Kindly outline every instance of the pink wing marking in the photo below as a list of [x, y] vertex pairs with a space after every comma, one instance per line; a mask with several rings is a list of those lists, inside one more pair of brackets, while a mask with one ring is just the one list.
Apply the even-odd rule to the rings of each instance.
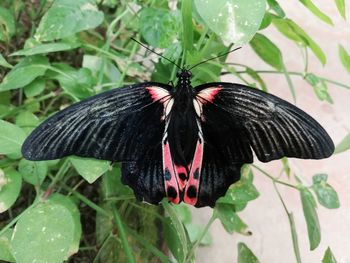
[[146, 89], [150, 94], [153, 101], [161, 101], [159, 102], [164, 103], [169, 98], [170, 94], [167, 90], [159, 87], [153, 86], [149, 87], [146, 87]]
[[198, 97], [200, 101], [202, 104], [210, 103], [214, 101], [215, 97], [220, 91], [223, 88], [221, 87], [212, 87], [201, 90], [197, 95], [197, 99]]
[[165, 132], [162, 142], [163, 165], [163, 171], [164, 179], [165, 191], [167, 195], [169, 201], [173, 202], [173, 203], [177, 204], [180, 202], [180, 198], [179, 189], [177, 178], [174, 167], [169, 144], [167, 140], [167, 135]]
[[204, 146], [203, 148], [204, 141], [200, 130], [199, 134], [199, 138], [198, 138], [194, 156], [192, 163], [188, 180], [186, 186], [184, 194], [184, 202], [189, 204], [194, 205], [197, 203], [198, 199], [199, 188], [201, 171], [203, 158], [203, 154]]
[[181, 166], [175, 166], [176, 175], [180, 190], [183, 191], [184, 187], [186, 186], [188, 175], [187, 169], [185, 167]]

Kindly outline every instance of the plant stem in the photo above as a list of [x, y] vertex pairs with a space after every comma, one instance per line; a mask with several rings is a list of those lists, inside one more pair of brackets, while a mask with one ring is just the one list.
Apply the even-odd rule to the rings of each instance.
[[134, 263], [135, 261], [135, 260], [128, 242], [125, 230], [124, 225], [121, 219], [118, 211], [115, 206], [116, 205], [111, 205], [111, 207], [114, 219], [117, 227], [119, 231], [119, 233], [124, 251], [127, 258], [127, 262]]
[[196, 241], [192, 246], [188, 254], [187, 254], [185, 262], [190, 262], [190, 261], [194, 254], [196, 249], [200, 244], [202, 240], [209, 230], [209, 229], [214, 221], [215, 221], [216, 217], [214, 211], [211, 217], [205, 227]]

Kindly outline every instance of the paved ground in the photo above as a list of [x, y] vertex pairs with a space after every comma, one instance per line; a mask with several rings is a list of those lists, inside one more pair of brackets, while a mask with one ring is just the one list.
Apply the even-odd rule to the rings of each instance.
[[[219, 222], [215, 222], [211, 230], [214, 241], [213, 246], [200, 248], [197, 254], [197, 262], [236, 262], [237, 256], [237, 243], [243, 241], [250, 247], [262, 262], [273, 262], [295, 263], [295, 258], [291, 241], [288, 220], [270, 181], [261, 174], [255, 173], [255, 184], [261, 194], [259, 198], [248, 206], [240, 215], [249, 226], [254, 236], [248, 237], [227, 234]], [[303, 262], [320, 262], [327, 246], [331, 247], [339, 263], [350, 263], [350, 151], [345, 153], [336, 155], [328, 159], [317, 161], [291, 160], [292, 167], [306, 183], [311, 183], [311, 176], [317, 173], [328, 173], [330, 183], [339, 193], [342, 208], [335, 210], [328, 210], [322, 207], [317, 208], [322, 230], [322, 240], [319, 248], [312, 252], [309, 251], [306, 226], [303, 216], [299, 194], [295, 191], [282, 187], [280, 189], [289, 209], [294, 213]], [[332, 18], [335, 26], [331, 27], [317, 19], [311, 14], [297, 1], [280, 1], [287, 12], [288, 17], [292, 18], [306, 30], [322, 48], [328, 56], [327, 66], [323, 67], [311, 54], [310, 68], [316, 73], [350, 85], [350, 77], [340, 64], [338, 56], [338, 43], [341, 43], [350, 52], [350, 22], [345, 22], [339, 15], [335, 7], [334, 1], [314, 0], [313, 2]], [[350, 91], [336, 86], [329, 85], [329, 91], [334, 100], [334, 105], [320, 102], [313, 93], [312, 89], [301, 79], [295, 78], [294, 83], [297, 88], [297, 105], [318, 120], [327, 130], [336, 144], [350, 131]], [[299, 50], [294, 44], [282, 37], [277, 31], [271, 29], [263, 32], [284, 50], [290, 51], [283, 54], [288, 70], [302, 71], [303, 67]], [[267, 65], [260, 61], [250, 48], [247, 46], [230, 56], [230, 61], [246, 63], [256, 69], [270, 69]], [[284, 78], [274, 75], [263, 75], [271, 92], [292, 102], [291, 96]], [[194, 209], [195, 220], [199, 223], [206, 224], [211, 214], [211, 209]], [[275, 175], [280, 168], [280, 161], [276, 161], [266, 164], [258, 164]], [[350, 3], [347, 3], [348, 14], [350, 18]]]

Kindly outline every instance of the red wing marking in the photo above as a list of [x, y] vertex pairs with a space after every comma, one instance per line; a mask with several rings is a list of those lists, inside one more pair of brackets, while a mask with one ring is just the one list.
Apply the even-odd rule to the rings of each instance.
[[149, 87], [146, 87], [146, 88], [150, 94], [153, 101], [161, 101], [159, 102], [164, 103], [169, 98], [170, 94], [167, 90], [159, 87], [153, 86]]
[[216, 95], [219, 93], [222, 88], [223, 87], [212, 87], [201, 90], [197, 95], [197, 99], [198, 97], [200, 101], [202, 104], [210, 103], [214, 100]]
[[165, 191], [169, 200], [170, 201], [176, 204], [180, 203], [180, 196], [178, 183], [177, 178], [177, 174], [176, 176], [175, 171], [170, 149], [169, 143], [167, 139], [167, 133], [165, 132], [162, 142], [163, 165], [163, 171], [164, 179]]
[[184, 191], [183, 190], [186, 185], [188, 177], [188, 173], [186, 168], [182, 166], [175, 166], [176, 175], [180, 190], [180, 191]]
[[200, 181], [201, 169], [202, 167], [204, 144], [203, 138], [200, 130], [199, 134], [199, 138], [198, 138], [194, 156], [191, 167], [189, 176], [184, 193], [184, 202], [193, 205], [197, 204], [199, 191]]

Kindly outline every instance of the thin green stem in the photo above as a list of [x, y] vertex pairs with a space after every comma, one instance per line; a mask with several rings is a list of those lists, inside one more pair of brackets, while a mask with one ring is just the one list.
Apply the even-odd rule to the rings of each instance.
[[286, 79], [288, 85], [292, 95], [294, 103], [296, 102], [296, 95], [295, 88], [292, 81], [290, 77], [290, 75], [286, 68], [284, 64], [283, 63], [283, 67], [282, 70]]
[[195, 251], [200, 244], [202, 240], [205, 236], [208, 233], [209, 229], [215, 220], [216, 218], [214, 211], [211, 217], [205, 227], [196, 241], [192, 246], [188, 254], [187, 254], [185, 262], [190, 262], [195, 253]]
[[70, 167], [70, 163], [68, 158], [66, 158], [63, 162], [55, 176], [53, 178], [48, 188], [49, 189], [53, 189], [57, 182], [62, 179], [62, 178], [66, 173], [69, 169]]
[[295, 189], [299, 190], [297, 186], [281, 181], [272, 176], [268, 173], [259, 167], [253, 164], [252, 163], [252, 167], [253, 167], [262, 173], [269, 178], [275, 183], [281, 184]]
[[124, 225], [121, 219], [118, 211], [114, 204], [111, 207], [114, 219], [119, 232], [120, 237], [122, 245], [124, 249], [125, 254], [127, 259], [127, 262], [133, 263], [136, 262], [134, 258], [133, 254], [127, 239], [127, 235], [126, 234]]

